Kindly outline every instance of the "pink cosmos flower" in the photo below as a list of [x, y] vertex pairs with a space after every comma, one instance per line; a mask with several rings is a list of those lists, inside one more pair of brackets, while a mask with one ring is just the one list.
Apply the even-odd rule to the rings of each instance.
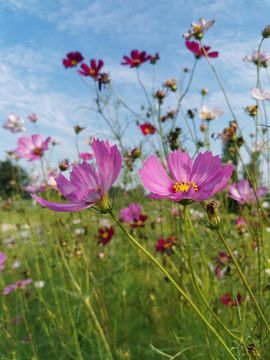
[[186, 40], [190, 40], [194, 35], [194, 38], [198, 40], [203, 38], [203, 33], [207, 30], [214, 24], [215, 20], [212, 20], [208, 22], [207, 21], [201, 18], [199, 19], [200, 23], [193, 21], [190, 25], [194, 28], [191, 30], [189, 30], [189, 32], [184, 34], [183, 36]]
[[101, 60], [98, 61], [98, 66], [95, 59], [91, 59], [90, 62], [90, 67], [87, 65], [83, 63], [81, 66], [82, 70], [78, 70], [79, 73], [84, 76], [90, 76], [96, 79], [98, 79], [99, 74], [100, 76], [100, 71], [104, 64], [105, 63]]
[[3, 128], [4, 128], [11, 131], [13, 133], [23, 132], [27, 130], [26, 129], [24, 125], [24, 121], [22, 118], [18, 117], [13, 113], [10, 113], [6, 121], [3, 126]]
[[65, 67], [66, 68], [70, 68], [74, 67], [79, 63], [83, 61], [84, 59], [81, 54], [80, 52], [71, 52], [67, 54], [67, 59], [63, 59], [63, 64]]
[[[205, 55], [202, 48], [201, 48], [199, 43], [195, 42], [186, 41], [185, 43], [187, 47], [195, 56], [198, 59], [205, 56]], [[212, 47], [204, 46], [203, 46], [209, 58], [217, 58], [219, 54], [218, 52], [209, 52], [211, 48]]]
[[5, 262], [7, 258], [5, 254], [2, 252], [0, 252], [0, 270], [2, 270], [6, 267], [3, 265], [1, 264]]
[[132, 202], [133, 203], [130, 203], [128, 207], [125, 208], [120, 210], [120, 218], [122, 222], [127, 222], [131, 223], [133, 220], [138, 221], [142, 210], [142, 208], [140, 204], [136, 204]]
[[214, 109], [208, 109], [204, 104], [199, 111], [199, 117], [203, 120], [209, 121], [215, 119], [219, 118], [224, 113], [217, 107], [212, 108]]
[[98, 171], [98, 173], [92, 165], [84, 161], [82, 164], [75, 164], [70, 174], [70, 180], [68, 180], [61, 174], [59, 174], [56, 180], [60, 193], [70, 201], [69, 203], [53, 203], [33, 195], [34, 199], [43, 206], [55, 211], [62, 212], [69, 212], [83, 210], [96, 204], [98, 206], [107, 199], [109, 189], [115, 182], [121, 169], [122, 163], [122, 157], [116, 145], [112, 146], [108, 140], [104, 141], [100, 141], [99, 139], [94, 139], [92, 146], [95, 155]]
[[28, 115], [28, 120], [33, 123], [35, 123], [38, 119], [38, 115], [34, 113], [35, 114], [33, 114], [29, 116]]
[[[264, 51], [266, 52], [260, 52], [260, 66], [266, 67], [268, 66], [268, 62], [270, 59], [270, 57], [268, 55], [268, 51]], [[243, 61], [247, 62], [251, 62], [255, 64], [256, 65], [258, 65], [258, 50], [254, 50], [252, 56], [245, 56], [243, 59]]]
[[48, 137], [44, 142], [43, 140], [41, 136], [42, 135], [36, 134], [38, 135], [32, 135], [32, 139], [26, 138], [28, 137], [20, 137], [17, 144], [18, 146], [15, 150], [15, 154], [20, 158], [27, 158], [29, 162], [30, 161], [36, 160], [40, 160], [46, 150], [48, 150], [48, 144], [52, 138]]
[[32, 183], [25, 186], [24, 189], [26, 191], [32, 194], [35, 194], [39, 192], [44, 192], [46, 191], [46, 187], [44, 181], [40, 184], [39, 182], [39, 178], [38, 177], [34, 179], [32, 179]]
[[242, 302], [242, 298], [241, 294], [238, 293], [236, 297], [236, 298], [233, 299], [232, 294], [233, 293], [229, 292], [221, 296], [220, 301], [225, 305], [230, 307], [235, 306], [237, 306], [241, 304]]
[[152, 56], [149, 55], [147, 56], [145, 51], [141, 52], [141, 54], [138, 50], [135, 50], [131, 51], [131, 57], [124, 56], [123, 59], [124, 57], [125, 62], [122, 62], [121, 65], [128, 65], [132, 68], [134, 67], [138, 67], [143, 63], [152, 59]]
[[154, 245], [155, 249], [161, 253], [161, 254], [170, 253], [172, 249], [172, 247], [176, 244], [177, 240], [177, 238], [173, 237], [175, 238], [169, 238], [166, 240], [165, 240], [162, 238], [161, 238], [157, 240], [157, 245]]
[[238, 229], [238, 234], [241, 235], [246, 232], [248, 231], [248, 225], [247, 221], [242, 218], [243, 217], [238, 217], [240, 218], [237, 218], [235, 223], [236, 225], [237, 231]]
[[139, 170], [144, 186], [154, 194], [146, 195], [154, 199], [171, 199], [177, 202], [190, 203], [186, 200], [199, 201], [203, 201], [209, 198], [218, 192], [226, 188], [235, 166], [231, 165], [221, 166], [221, 159], [217, 156], [213, 156], [211, 152], [200, 153], [192, 165], [192, 160], [189, 155], [179, 149], [169, 154], [167, 162], [172, 178], [168, 175], [161, 163], [156, 156], [149, 157], [144, 164], [142, 170]]
[[92, 153], [83, 152], [85, 153], [80, 153], [79, 156], [81, 159], [87, 161], [87, 160], [91, 160], [94, 156], [94, 154]]
[[105, 228], [103, 229], [101, 228], [97, 231], [99, 231], [99, 234], [96, 234], [95, 237], [99, 239], [98, 241], [98, 245], [100, 246], [104, 246], [112, 240], [114, 234], [114, 230], [113, 226], [109, 227], [105, 226]]
[[[253, 188], [251, 188], [249, 183], [247, 180], [243, 179], [236, 184], [236, 183], [230, 185], [229, 190], [230, 194], [227, 194], [228, 197], [230, 197], [235, 200], [240, 204], [249, 203], [255, 203], [256, 199]], [[267, 191], [267, 187], [260, 187], [256, 193], [258, 198], [262, 197], [266, 192]]]
[[4, 295], [5, 295], [20, 288], [24, 289], [26, 285], [32, 282], [32, 279], [28, 279], [24, 280], [19, 280], [5, 288], [3, 292], [1, 293]]
[[254, 99], [261, 100], [270, 100], [270, 93], [269, 93], [264, 90], [262, 90], [258, 88], [253, 88], [252, 91], [252, 95]]
[[145, 124], [141, 124], [140, 127], [141, 130], [144, 136], [148, 135], [146, 134], [151, 134], [151, 135], [155, 133], [156, 130], [155, 127], [148, 123], [143, 123]]
[[145, 222], [148, 218], [148, 216], [143, 214], [140, 214], [138, 218], [138, 219], [133, 218], [133, 223], [130, 225], [132, 229], [139, 228], [137, 227], [142, 227], [146, 226], [144, 224]]

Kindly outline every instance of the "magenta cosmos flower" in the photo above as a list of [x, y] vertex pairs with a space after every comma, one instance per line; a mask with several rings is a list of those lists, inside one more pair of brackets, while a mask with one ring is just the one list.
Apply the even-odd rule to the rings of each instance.
[[[95, 155], [98, 171], [98, 173], [92, 165], [84, 161], [82, 164], [75, 164], [70, 174], [70, 180], [68, 180], [60, 173], [56, 179], [56, 182], [60, 193], [70, 201], [69, 203], [53, 203], [33, 195], [34, 199], [43, 206], [55, 211], [62, 212], [69, 212], [78, 211], [96, 205], [106, 212], [109, 206], [107, 201], [108, 191], [115, 182], [121, 169], [122, 163], [122, 157], [116, 145], [112, 146], [108, 140], [102, 141], [94, 138], [92, 146]], [[105, 210], [103, 207], [107, 205]]]
[[3, 292], [1, 293], [4, 295], [5, 295], [20, 288], [24, 289], [26, 285], [32, 282], [32, 279], [28, 279], [24, 280], [19, 280], [5, 288]]
[[140, 204], [136, 204], [132, 202], [131, 202], [128, 207], [125, 208], [120, 210], [120, 218], [122, 222], [127, 222], [131, 223], [133, 220], [138, 221], [142, 210], [142, 208]]
[[131, 51], [131, 57], [123, 56], [125, 62], [122, 62], [121, 65], [128, 65], [132, 68], [134, 67], [138, 67], [143, 63], [148, 61], [152, 59], [152, 56], [148, 55], [149, 56], [146, 56], [146, 52], [144, 51], [140, 53], [138, 50], [135, 50]]
[[63, 64], [65, 67], [66, 68], [70, 68], [74, 67], [79, 63], [83, 61], [84, 59], [80, 52], [71, 52], [67, 54], [67, 59], [63, 59]]
[[158, 159], [154, 156], [149, 157], [144, 164], [142, 170], [139, 170], [144, 186], [154, 194], [146, 195], [154, 199], [170, 199], [185, 204], [191, 201], [203, 201], [209, 198], [226, 187], [234, 169], [232, 165], [221, 166], [221, 159], [217, 156], [213, 156], [211, 152], [200, 153], [192, 165], [192, 160], [189, 155], [178, 149], [168, 155], [168, 165], [172, 178], [169, 176]]
[[26, 129], [24, 125], [24, 121], [22, 118], [18, 117], [13, 113], [9, 113], [8, 117], [3, 126], [3, 128], [4, 128], [11, 131], [13, 133], [23, 132], [27, 130]]
[[[198, 59], [205, 56], [205, 55], [202, 48], [201, 48], [199, 43], [195, 42], [186, 41], [185, 43], [187, 47], [195, 56]], [[211, 48], [212, 47], [204, 46], [203, 46], [208, 57], [211, 58], [217, 58], [219, 54], [218, 52], [209, 52]]]
[[[251, 188], [249, 183], [246, 179], [239, 181], [236, 185], [236, 183], [230, 185], [229, 190], [230, 194], [227, 194], [228, 197], [230, 197], [235, 200], [240, 204], [249, 203], [255, 203], [256, 199], [253, 188]], [[259, 198], [263, 196], [266, 192], [267, 191], [267, 187], [260, 187], [256, 193], [257, 197]]]
[[95, 59], [91, 59], [90, 62], [90, 67], [87, 65], [83, 63], [81, 66], [82, 70], [78, 70], [79, 73], [84, 76], [90, 76], [96, 79], [97, 79], [100, 74], [100, 71], [104, 64], [105, 63], [101, 60], [98, 61], [98, 66]]
[[52, 138], [48, 137], [44, 142], [43, 140], [41, 136], [42, 135], [36, 134], [38, 135], [32, 135], [32, 139], [25, 137], [24, 137], [19, 138], [17, 145], [19, 146], [15, 149], [15, 154], [20, 158], [26, 158], [29, 160], [27, 161], [39, 160], [43, 155], [46, 150], [48, 150], [48, 144]]
[[1, 264], [5, 262], [7, 258], [5, 254], [2, 252], [0, 252], [0, 270], [3, 270], [5, 267], [6, 266]]

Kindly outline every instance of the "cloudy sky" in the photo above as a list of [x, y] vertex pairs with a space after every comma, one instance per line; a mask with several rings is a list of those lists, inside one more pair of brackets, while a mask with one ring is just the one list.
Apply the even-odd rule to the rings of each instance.
[[[65, 69], [62, 64], [62, 60], [70, 51], [80, 51], [88, 64], [90, 59], [103, 59], [105, 65], [103, 70], [109, 73], [114, 87], [131, 107], [139, 111], [141, 105], [147, 105], [140, 87], [137, 82], [136, 70], [121, 66], [123, 55], [129, 55], [131, 50], [138, 49], [152, 55], [158, 52], [161, 60], [156, 64], [156, 89], [170, 77], [179, 77], [184, 67], [191, 68], [195, 57], [186, 49], [182, 35], [190, 29], [191, 22], [200, 18], [217, 21], [206, 34], [203, 40], [204, 44], [219, 52], [219, 57], [213, 61], [222, 79], [241, 127], [246, 134], [253, 131], [252, 120], [244, 113], [243, 108], [254, 103], [250, 93], [256, 82], [256, 66], [242, 61], [243, 57], [251, 54], [257, 48], [261, 38], [261, 30], [270, 22], [270, 0], [212, 0], [206, 1], [164, 0], [45, 0], [5, 0], [0, 3], [0, 26], [1, 30], [0, 45], [0, 113], [2, 125], [11, 111], [25, 120], [28, 132], [33, 135], [37, 130], [27, 119], [28, 115], [35, 113], [39, 114], [38, 129], [44, 138], [50, 136], [61, 144], [54, 148], [53, 161], [54, 165], [65, 158], [76, 159], [76, 152], [73, 126], [78, 125], [87, 127], [79, 136], [81, 151], [87, 151], [88, 147], [83, 140], [91, 136], [108, 137], [113, 142], [113, 137], [106, 124], [94, 110], [94, 96], [87, 84], [92, 85], [91, 79], [85, 78], [86, 83], [81, 80], [75, 69]], [[218, 106], [224, 111], [224, 115], [211, 123], [211, 131], [221, 132], [232, 119], [217, 82], [205, 59], [199, 59], [190, 92], [183, 103], [184, 109], [200, 107], [200, 89], [207, 87], [210, 91], [204, 102], [210, 107]], [[15, 150], [17, 141], [21, 134], [12, 134], [1, 127], [0, 159], [6, 158], [6, 150]], [[138, 127], [131, 125], [124, 138], [125, 145], [136, 145], [142, 138]], [[149, 92], [151, 88], [153, 65], [143, 64], [140, 70], [142, 79]], [[136, 119], [127, 115], [126, 111], [121, 106], [118, 113], [119, 121], [123, 124]], [[265, 70], [262, 68], [262, 87], [269, 91], [270, 87]], [[270, 49], [270, 40], [266, 39], [263, 44], [262, 51]], [[179, 116], [177, 125], [185, 129], [183, 119]], [[217, 154], [221, 149], [215, 141], [214, 150]], [[173, 100], [167, 100], [171, 110], [174, 106]], [[200, 121], [197, 117], [196, 121], [199, 127]]]

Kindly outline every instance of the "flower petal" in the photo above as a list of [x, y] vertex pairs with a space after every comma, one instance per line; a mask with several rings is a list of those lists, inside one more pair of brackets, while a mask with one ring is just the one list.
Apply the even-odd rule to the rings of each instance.
[[95, 203], [86, 203], [85, 201], [81, 202], [71, 203], [53, 203], [38, 197], [34, 195], [32, 195], [35, 201], [36, 201], [43, 206], [48, 208], [51, 210], [58, 212], [68, 212], [79, 211], [87, 208], [93, 205]]
[[169, 154], [168, 159], [168, 165], [170, 172], [175, 180], [176, 181], [178, 182], [184, 180], [184, 181], [188, 181], [190, 179], [190, 175], [192, 170], [192, 160], [188, 154], [184, 153], [180, 150], [175, 150], [174, 152]]

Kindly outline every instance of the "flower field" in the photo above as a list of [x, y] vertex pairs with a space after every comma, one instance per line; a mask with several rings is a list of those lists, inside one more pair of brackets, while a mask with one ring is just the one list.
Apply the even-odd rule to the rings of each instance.
[[[80, 124], [74, 126], [74, 157], [59, 159], [57, 166], [51, 163], [52, 154], [61, 145], [39, 132], [39, 116], [34, 112], [26, 121], [11, 112], [2, 126], [8, 132], [19, 134], [5, 162], [1, 162], [1, 179], [0, 320], [0, 360], [89, 359], [114, 360], [198, 359], [227, 360], [270, 359], [270, 210], [269, 187], [270, 182], [269, 129], [266, 107], [270, 94], [261, 84], [261, 76], [266, 73], [270, 58], [264, 48], [270, 36], [270, 24], [263, 29], [260, 42], [254, 53], [243, 58], [243, 66], [253, 67], [257, 80], [250, 92], [251, 103], [243, 109], [244, 119], [238, 119], [215, 66], [219, 52], [207, 45], [207, 34], [216, 26], [215, 21], [200, 19], [182, 36], [187, 53], [195, 59], [191, 69], [184, 68], [179, 78], [166, 79], [160, 84], [155, 83], [155, 72], [160, 59], [159, 54], [150, 55], [145, 51], [133, 50], [118, 63], [128, 72], [135, 74], [143, 99], [143, 104], [126, 101], [114, 86], [113, 78], [101, 59], [86, 59], [80, 51], [69, 52], [60, 60], [67, 72], [74, 72], [74, 82], [81, 81], [92, 95], [97, 121], [101, 121], [109, 136], [98, 136], [94, 133], [87, 139], [88, 152], [80, 151], [85, 128]], [[211, 131], [212, 123], [223, 116], [224, 111], [218, 107], [208, 108], [208, 84], [203, 84], [200, 93], [200, 108], [186, 108], [197, 66], [200, 61], [207, 62], [209, 74], [214, 77], [225, 100], [230, 119], [222, 132]], [[140, 72], [146, 66], [153, 75], [153, 84], [146, 84]], [[248, 136], [242, 129], [247, 118], [252, 124], [252, 131]], [[138, 134], [137, 146], [130, 145]], [[217, 154], [217, 142], [221, 150]]]

